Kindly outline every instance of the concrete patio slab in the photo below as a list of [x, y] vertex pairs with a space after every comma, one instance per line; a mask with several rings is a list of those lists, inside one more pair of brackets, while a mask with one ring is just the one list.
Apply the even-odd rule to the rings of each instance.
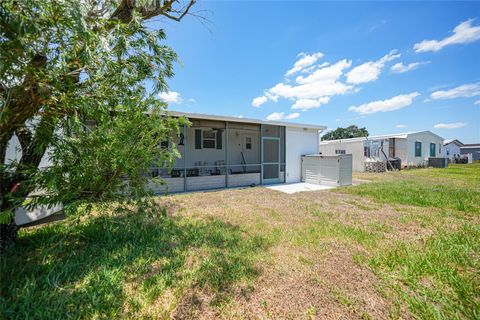
[[267, 186], [266, 188], [282, 192], [289, 194], [293, 194], [299, 192], [311, 191], [326, 190], [334, 188], [333, 186], [329, 186], [319, 185], [307, 183], [294, 183], [292, 184], [286, 184]]

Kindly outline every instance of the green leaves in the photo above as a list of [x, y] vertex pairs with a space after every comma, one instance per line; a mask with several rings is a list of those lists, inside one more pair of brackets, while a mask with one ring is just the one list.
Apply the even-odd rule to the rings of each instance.
[[366, 128], [359, 128], [355, 125], [351, 125], [351, 126], [344, 128], [340, 127], [334, 130], [327, 133], [323, 136], [322, 135], [322, 140], [327, 140], [346, 139], [358, 137], [367, 137], [369, 134]]
[[[15, 111], [30, 109], [32, 116], [21, 122], [40, 138], [34, 143], [49, 146], [47, 154], [53, 166], [39, 170], [16, 163], [11, 163], [2, 170], [2, 176], [23, 180], [31, 190], [42, 190], [41, 195], [33, 200], [32, 205], [62, 203], [68, 208], [79, 208], [90, 202], [105, 202], [124, 199], [139, 199], [149, 193], [145, 187], [151, 165], [170, 167], [179, 155], [173, 142], [184, 120], [171, 118], [165, 113], [166, 105], [158, 100], [158, 93], [167, 89], [166, 78], [174, 76], [173, 65], [178, 58], [172, 49], [162, 44], [165, 35], [164, 31], [147, 29], [140, 15], [135, 11], [127, 24], [120, 19], [108, 19], [115, 7], [100, 15], [98, 8], [104, 4], [96, 1], [79, 2], [72, 0], [4, 0], [0, 8], [0, 78], [8, 92], [0, 92], [0, 126], [8, 109]], [[25, 195], [9, 191], [1, 197], [13, 203], [22, 203]], [[170, 139], [172, 148], [160, 149], [159, 142]], [[44, 60], [41, 66], [34, 63], [38, 56]], [[49, 128], [39, 127], [48, 118]]]

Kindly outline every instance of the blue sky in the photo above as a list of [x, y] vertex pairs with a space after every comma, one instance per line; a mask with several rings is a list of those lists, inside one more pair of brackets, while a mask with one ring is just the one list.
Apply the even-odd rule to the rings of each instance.
[[353, 124], [367, 127], [371, 135], [422, 130], [430, 130], [445, 138], [457, 138], [466, 143], [480, 142], [480, 3], [470, 2], [455, 3], [431, 2], [356, 2], [200, 1], [195, 10], [207, 10], [201, 14], [209, 19], [208, 28], [191, 16], [179, 23], [168, 21], [155, 22], [165, 28], [168, 37], [167, 42], [179, 55], [182, 64], [176, 65], [176, 76], [169, 81], [170, 93], [162, 95], [172, 110], [289, 121], [325, 125], [332, 129]]

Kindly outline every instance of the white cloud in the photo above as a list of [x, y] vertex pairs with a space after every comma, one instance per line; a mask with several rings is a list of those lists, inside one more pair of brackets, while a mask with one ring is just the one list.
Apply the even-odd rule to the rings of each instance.
[[293, 104], [292, 109], [298, 109], [303, 111], [307, 111], [307, 110], [320, 107], [322, 104], [326, 104], [330, 101], [330, 97], [322, 97], [318, 99], [299, 99]]
[[291, 120], [299, 117], [300, 115], [300, 113], [292, 113], [290, 114], [286, 116], [285, 115], [285, 119]]
[[354, 90], [353, 86], [345, 84], [340, 80], [344, 74], [344, 70], [351, 66], [351, 62], [345, 59], [332, 64], [325, 62], [319, 65], [314, 65], [301, 70], [302, 75], [298, 76], [293, 80], [287, 79], [283, 82], [277, 84], [271, 88], [265, 90], [263, 95], [254, 99], [251, 104], [254, 106], [259, 106], [269, 100], [276, 102], [281, 98], [293, 101], [292, 109], [306, 110], [317, 107], [330, 101], [330, 97], [337, 95], [342, 95]]
[[480, 100], [476, 100], [474, 103], [474, 105], [480, 105]]
[[318, 53], [310, 55], [302, 53], [292, 69], [288, 70], [286, 74], [289, 75], [298, 74], [295, 78], [286, 78], [272, 87], [264, 90], [263, 95], [257, 97], [252, 100], [252, 106], [258, 107], [270, 100], [276, 102], [280, 99], [286, 99], [292, 101], [292, 109], [304, 111], [320, 107], [321, 105], [329, 103], [334, 96], [343, 95], [350, 93], [357, 93], [361, 89], [356, 84], [376, 80], [387, 62], [398, 58], [400, 55], [396, 50], [392, 50], [386, 55], [376, 61], [368, 62], [355, 68], [348, 73], [346, 73], [352, 64], [352, 61], [347, 59], [340, 60], [334, 63], [324, 62], [320, 64], [317, 63], [318, 59], [322, 58], [324, 54]]
[[253, 99], [252, 104], [253, 107], [259, 107], [266, 102], [267, 102], [268, 98], [265, 96], [259, 96], [261, 97], [257, 97]]
[[163, 92], [159, 94], [159, 98], [163, 101], [167, 103], [171, 103], [180, 104], [182, 101], [181, 94], [178, 92], [171, 91], [169, 92]]
[[196, 100], [192, 98], [190, 98], [189, 100], [188, 98], [188, 103], [192, 104], [196, 104]]
[[480, 95], [480, 83], [473, 83], [471, 84], [465, 84], [454, 88], [449, 90], [442, 90], [434, 92], [430, 95], [431, 99], [437, 100], [441, 100], [452, 99], [462, 97], [474, 97]]
[[318, 99], [330, 96], [344, 94], [353, 89], [353, 87], [338, 81], [342, 75], [344, 69], [348, 68], [351, 64], [351, 62], [346, 60], [342, 60], [334, 64], [316, 70], [307, 76], [300, 76], [296, 78], [296, 84], [290, 85], [292, 84], [279, 83], [268, 90], [266, 96], [273, 100], [271, 97], [290, 99], [296, 100], [305, 99]]
[[472, 26], [473, 18], [461, 23], [454, 28], [452, 35], [443, 39], [439, 40], [424, 40], [414, 45], [414, 48], [417, 53], [426, 52], [432, 51], [435, 52], [440, 50], [446, 46], [456, 44], [463, 44], [470, 43], [475, 41], [480, 40], [480, 26]]
[[399, 128], [406, 128], [407, 126], [403, 124], [398, 124], [394, 127]]
[[428, 62], [415, 62], [405, 65], [401, 62], [400, 62], [398, 63], [397, 63], [391, 67], [391, 71], [395, 73], [402, 73], [410, 71], [416, 69], [421, 65], [430, 63]]
[[285, 76], [290, 76], [301, 71], [306, 68], [310, 67], [314, 64], [320, 59], [324, 56], [323, 53], [319, 52], [309, 55], [302, 52], [296, 57], [300, 57], [300, 59], [296, 61], [294, 65], [291, 69], [286, 72]]
[[363, 115], [366, 114], [371, 114], [379, 112], [387, 112], [397, 110], [408, 106], [412, 104], [414, 98], [420, 95], [418, 92], [412, 92], [414, 93], [399, 95], [394, 97], [390, 99], [370, 102], [359, 106], [351, 106], [348, 111], [353, 111]]
[[301, 115], [298, 113], [292, 113], [287, 115], [286, 116], [284, 112], [275, 112], [268, 115], [266, 119], [269, 121], [277, 121], [287, 119], [287, 120], [291, 120], [299, 117]]
[[379, 76], [386, 63], [398, 58], [402, 55], [393, 50], [386, 55], [376, 61], [370, 61], [357, 66], [347, 73], [347, 83], [357, 84], [370, 82], [378, 79]]
[[434, 125], [434, 128], [439, 129], [456, 129], [465, 127], [467, 124], [468, 123], [460, 122], [457, 122], [453, 123], [441, 123]]

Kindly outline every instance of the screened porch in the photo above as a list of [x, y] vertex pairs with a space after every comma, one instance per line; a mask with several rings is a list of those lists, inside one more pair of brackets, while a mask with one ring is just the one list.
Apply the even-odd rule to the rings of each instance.
[[258, 185], [285, 182], [285, 127], [270, 125], [229, 121], [216, 121], [204, 119], [190, 119], [191, 126], [183, 128], [182, 134], [174, 138], [177, 148], [181, 155], [171, 170], [164, 168], [153, 168], [151, 173], [152, 177], [160, 177], [165, 181], [165, 185], [150, 184], [155, 193], [171, 193]]

